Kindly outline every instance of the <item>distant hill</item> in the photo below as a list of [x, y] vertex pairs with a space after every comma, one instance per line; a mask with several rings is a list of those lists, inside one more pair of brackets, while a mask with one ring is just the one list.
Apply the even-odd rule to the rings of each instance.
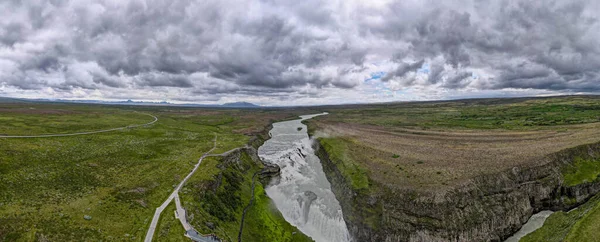
[[175, 106], [194, 107], [217, 108], [260, 108], [261, 106], [252, 103], [246, 102], [235, 102], [223, 104], [196, 104], [192, 103], [188, 104], [175, 104], [164, 101], [158, 102], [136, 101], [129, 100], [123, 101], [113, 101], [91, 100], [76, 100], [54, 99], [26, 99], [16, 98], [0, 97], [0, 103], [13, 103], [36, 102], [43, 102], [66, 103], [72, 103], [95, 104], [120, 105], [128, 105], [151, 106]]
[[256, 105], [252, 103], [246, 102], [235, 102], [231, 103], [226, 103], [220, 106], [226, 107], [239, 108], [257, 108], [261, 106], [257, 105]]
[[0, 103], [23, 103], [24, 101], [19, 99], [4, 97], [0, 97]]

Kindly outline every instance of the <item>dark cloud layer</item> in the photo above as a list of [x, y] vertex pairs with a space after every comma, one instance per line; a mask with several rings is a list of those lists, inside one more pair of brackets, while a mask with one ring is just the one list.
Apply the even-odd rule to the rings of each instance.
[[168, 93], [170, 99], [189, 100], [176, 94], [202, 95], [198, 100], [213, 100], [225, 96], [271, 96], [279, 98], [316, 97], [328, 96], [321, 90], [354, 90], [359, 93], [369, 88], [362, 83], [374, 73], [382, 71], [381, 84], [398, 89], [416, 87], [431, 90], [498, 90], [513, 89], [567, 92], [600, 92], [600, 4], [593, 0], [547, 1], [511, 0], [387, 1], [364, 3], [352, 1], [292, 1], [174, 0], [122, 1], [100, 0], [61, 1], [1, 1], [0, 7], [3, 17], [0, 21], [0, 87], [16, 90], [50, 90], [66, 93], [76, 90], [94, 90], [110, 92], [107, 96], [136, 91], [154, 91]]

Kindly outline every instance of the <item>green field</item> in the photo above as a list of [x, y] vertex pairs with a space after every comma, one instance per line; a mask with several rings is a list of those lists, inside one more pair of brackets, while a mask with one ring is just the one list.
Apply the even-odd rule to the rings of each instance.
[[[345, 187], [351, 188], [353, 196], [347, 199], [346, 211], [352, 211], [346, 220], [377, 231], [383, 224], [393, 230], [397, 223], [386, 219], [385, 209], [404, 206], [396, 203], [407, 197], [418, 199], [419, 194], [444, 194], [476, 178], [510, 170], [526, 169], [543, 166], [553, 159], [552, 155], [580, 145], [594, 144], [600, 141], [600, 96], [564, 96], [562, 97], [491, 99], [371, 104], [323, 107], [329, 114], [306, 121], [310, 134], [317, 137], [322, 149], [335, 168], [330, 176], [341, 175]], [[549, 227], [544, 234], [527, 241], [561, 241], [566, 238], [570, 241], [598, 241], [600, 214], [598, 199], [593, 199], [586, 205], [588, 209], [576, 210], [570, 213], [560, 212], [554, 214], [548, 221]], [[597, 182], [600, 174], [600, 160], [589, 152], [581, 153], [581, 157], [561, 157], [563, 164], [573, 159], [573, 163], [559, 168], [565, 186], [574, 186], [586, 183]], [[450, 222], [417, 218], [424, 227]], [[409, 217], [397, 210], [390, 209], [387, 213], [397, 212], [397, 216]], [[575, 198], [564, 203], [576, 202]], [[410, 226], [418, 222], [409, 221]], [[407, 205], [405, 209], [413, 208]]]
[[586, 203], [571, 211], [567, 212], [559, 211], [554, 213], [549, 217], [546, 220], [543, 226], [539, 229], [524, 237], [519, 241], [524, 242], [534, 242], [541, 241], [554, 242], [565, 241], [576, 242], [597, 241], [600, 236], [600, 195], [596, 195]]
[[[445, 189], [478, 175], [496, 173], [513, 167], [538, 165], [546, 155], [579, 145], [594, 143], [600, 141], [600, 98], [593, 96], [569, 96], [567, 97], [507, 99], [485, 99], [427, 102], [398, 103], [323, 107], [330, 114], [307, 121], [309, 132], [319, 138], [321, 144], [331, 156], [341, 172], [354, 188], [365, 187], [374, 181], [392, 187], [415, 189]], [[567, 182], [574, 183], [594, 180], [600, 172], [596, 162], [583, 162], [565, 173]]]
[[585, 183], [591, 183], [595, 181], [600, 174], [600, 159], [584, 159], [577, 157], [572, 165], [563, 168], [563, 173], [564, 181], [567, 186], [573, 186]]
[[[291, 117], [287, 112], [227, 110], [163, 107], [140, 107], [63, 104], [9, 103], [2, 105], [0, 112], [0, 134], [23, 135], [82, 132], [147, 123], [154, 119], [142, 113], [156, 115], [160, 120], [149, 126], [81, 136], [38, 138], [0, 138], [0, 241], [78, 241], [84, 239], [88, 241], [142, 240], [155, 210], [168, 196], [173, 189], [189, 172], [200, 156], [212, 148], [214, 137], [218, 136], [217, 148], [215, 154], [246, 145], [254, 134], [264, 129], [270, 122]], [[179, 241], [183, 236], [181, 225], [173, 219], [173, 210], [163, 212], [155, 239]], [[216, 159], [204, 164], [195, 175], [211, 178]], [[248, 189], [239, 185], [245, 196]], [[192, 201], [185, 198], [186, 206]], [[83, 218], [91, 215], [89, 221]]]
[[331, 138], [319, 138], [319, 141], [329, 156], [329, 160], [330, 160], [339, 167], [342, 174], [347, 180], [351, 181], [352, 188], [357, 190], [364, 189], [368, 189], [368, 178], [364, 169], [359, 166], [351, 157], [351, 153], [348, 149], [347, 141], [341, 139]]
[[[146, 114], [155, 115], [160, 120], [152, 125], [81, 136], [34, 138], [0, 138], [0, 241], [77, 241], [83, 238], [88, 241], [140, 241], [144, 237], [155, 210], [198, 161], [199, 157], [213, 147], [213, 140], [218, 137], [214, 155], [252, 143], [257, 146], [256, 138], [272, 122], [294, 118], [298, 114], [325, 112], [331, 113], [308, 121], [309, 132], [318, 137], [320, 143], [351, 188], [365, 197], [374, 196], [390, 187], [402, 189], [443, 190], [474, 176], [493, 173], [518, 166], [536, 165], [546, 155], [581, 144], [597, 142], [600, 136], [600, 99], [596, 97], [577, 96], [552, 98], [494, 99], [323, 107], [292, 110], [250, 110], [183, 108], [164, 106], [118, 106], [24, 102], [2, 103], [0, 110], [0, 135], [36, 135], [84, 132], [146, 124], [154, 119]], [[263, 165], [243, 151], [231, 157], [208, 157], [180, 192], [181, 201], [188, 212], [188, 220], [199, 232], [215, 234], [226, 240], [237, 240], [242, 214], [254, 191], [255, 202], [247, 211], [242, 237], [244, 241], [304, 241], [311, 240], [286, 222], [265, 194], [264, 185], [258, 182], [252, 192], [252, 177]], [[570, 241], [589, 241], [598, 230], [594, 222], [600, 220], [596, 198], [586, 205], [589, 209], [556, 214], [548, 220], [550, 236], [559, 234]], [[600, 173], [597, 159], [580, 159], [561, 171], [566, 185], [573, 185], [595, 181]], [[174, 217], [172, 203], [162, 214], [155, 236], [156, 241], [179, 241], [184, 240], [182, 227]]]
[[319, 118], [351, 123], [373, 125], [387, 127], [417, 127], [425, 129], [493, 129], [522, 130], [541, 129], [554, 126], [600, 122], [600, 96], [567, 96], [565, 97], [541, 98], [491, 99], [479, 99], [447, 101], [393, 103], [351, 106], [335, 106], [326, 108], [330, 115]]

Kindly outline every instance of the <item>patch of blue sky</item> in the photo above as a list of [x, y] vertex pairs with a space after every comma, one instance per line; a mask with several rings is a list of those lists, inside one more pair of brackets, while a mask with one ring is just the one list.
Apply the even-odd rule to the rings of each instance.
[[395, 97], [396, 95], [400, 95], [404, 93], [403, 91], [399, 90], [394, 90], [390, 88], [385, 83], [375, 80], [380, 80], [384, 75], [385, 77], [386, 72], [381, 71], [379, 72], [375, 72], [371, 73], [369, 78], [368, 78], [363, 81], [371, 87], [363, 91], [369, 93], [374, 96], [385, 97]]
[[386, 72], [381, 71], [379, 72], [374, 72], [370, 74], [370, 78], [364, 80], [364, 82], [367, 82], [373, 80], [378, 80], [382, 78], [384, 75], [385, 77]]
[[429, 74], [430, 70], [430, 66], [429, 63], [425, 63], [420, 67], [422, 68], [417, 69], [417, 73], [420, 73]]

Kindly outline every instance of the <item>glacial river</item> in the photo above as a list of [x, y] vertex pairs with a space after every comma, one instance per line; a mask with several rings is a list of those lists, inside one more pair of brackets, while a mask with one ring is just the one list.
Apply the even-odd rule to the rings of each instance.
[[267, 194], [274, 202], [276, 206], [288, 222], [313, 239], [318, 242], [323, 241], [352, 241], [343, 218], [340, 204], [331, 190], [331, 186], [324, 173], [319, 158], [315, 155], [311, 145], [312, 141], [307, 134], [307, 127], [300, 121], [327, 114], [318, 114], [301, 116], [301, 119], [274, 123], [273, 128], [270, 132], [271, 139], [267, 140], [258, 150], [259, 157], [267, 162], [278, 165], [281, 169], [280, 180], [269, 185], [266, 190]]
[[548, 210], [544, 210], [531, 216], [531, 217], [526, 224], [524, 224], [520, 230], [512, 236], [505, 240], [505, 242], [518, 242], [520, 239], [528, 234], [533, 232], [538, 229], [542, 227], [545, 221], [553, 212]]

